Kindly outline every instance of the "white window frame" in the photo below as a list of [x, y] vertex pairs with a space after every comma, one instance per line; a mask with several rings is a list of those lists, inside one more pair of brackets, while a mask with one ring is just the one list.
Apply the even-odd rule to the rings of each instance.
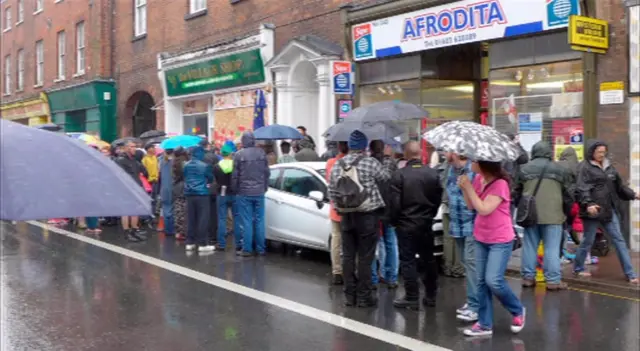
[[34, 15], [39, 13], [43, 11], [44, 4], [44, 0], [36, 0], [35, 7]]
[[84, 21], [76, 23], [76, 75], [81, 75], [85, 73], [86, 56], [85, 43], [85, 37], [86, 39], [85, 30], [85, 22]]
[[65, 80], [66, 62], [66, 31], [61, 31], [57, 33], [57, 80]]
[[23, 22], [24, 20], [24, 0], [18, 0], [17, 9], [17, 20], [16, 24], [19, 24]]
[[5, 60], [4, 65], [4, 95], [10, 95], [11, 93], [11, 83], [12, 85], [11, 76], [11, 55], [7, 55], [4, 59]]
[[12, 20], [12, 15], [11, 10], [12, 12], [12, 7], [6, 7], [4, 13], [4, 32], [11, 30], [12, 26], [11, 24]]
[[207, 9], [207, 0], [190, 0], [190, 14], [198, 13]]
[[134, 36], [138, 37], [147, 34], [147, 0], [135, 0], [134, 19]]
[[24, 89], [24, 49], [19, 49], [17, 53], [17, 91], [23, 91]]
[[35, 86], [38, 87], [42, 86], [44, 82], [44, 47], [43, 40], [36, 41], [35, 50]]

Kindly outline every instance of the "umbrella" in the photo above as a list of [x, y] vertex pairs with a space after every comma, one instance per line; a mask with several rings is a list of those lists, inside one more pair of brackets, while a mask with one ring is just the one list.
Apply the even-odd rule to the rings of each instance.
[[203, 139], [201, 137], [190, 135], [180, 135], [172, 137], [165, 140], [160, 143], [160, 147], [165, 150], [170, 149], [175, 149], [179, 147], [188, 148], [197, 146]]
[[91, 143], [96, 144], [100, 139], [97, 137], [89, 134], [83, 133], [67, 133], [70, 137], [83, 141], [88, 144]]
[[117, 139], [112, 142], [111, 145], [111, 146], [115, 148], [116, 147], [123, 146], [127, 143], [131, 141], [137, 144], [139, 144], [141, 143], [140, 139], [133, 137], [125, 137], [123, 138]]
[[261, 127], [257, 129], [253, 132], [256, 140], [278, 140], [293, 139], [298, 140], [303, 138], [302, 134], [296, 129], [288, 126], [276, 124], [272, 124], [272, 125]]
[[32, 128], [2, 119], [0, 123], [0, 134], [2, 142], [0, 146], [0, 204], [0, 219], [18, 221], [57, 218], [149, 215], [151, 211], [151, 199], [137, 183], [115, 163], [97, 151], [78, 141], [60, 134]]
[[154, 130], [150, 130], [143, 133], [138, 137], [146, 141], [145, 139], [149, 139], [158, 137], [162, 137], [166, 136], [166, 132], [162, 131]]
[[323, 135], [329, 141], [348, 141], [351, 133], [355, 130], [359, 130], [366, 135], [369, 140], [382, 140], [395, 137], [405, 132], [404, 128], [392, 122], [360, 122], [348, 120], [331, 126]]
[[50, 123], [46, 123], [48, 124], [44, 124], [36, 126], [35, 128], [48, 131], [57, 132], [63, 129], [62, 127], [56, 124]]
[[392, 121], [399, 121], [417, 119], [428, 118], [428, 112], [417, 105], [396, 101], [384, 101], [360, 107], [353, 110], [348, 114], [346, 120], [356, 122], [369, 122]]
[[445, 123], [427, 132], [423, 136], [424, 139], [438, 149], [463, 155], [473, 160], [480, 161], [501, 162], [507, 160], [516, 160], [521, 153], [518, 147], [510, 138], [491, 127], [472, 122], [466, 122], [455, 121]]

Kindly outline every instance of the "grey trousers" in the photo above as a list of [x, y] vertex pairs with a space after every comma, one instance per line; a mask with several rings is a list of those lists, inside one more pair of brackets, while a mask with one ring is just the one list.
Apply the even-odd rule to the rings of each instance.
[[460, 254], [456, 246], [456, 240], [449, 233], [449, 229], [450, 219], [449, 214], [443, 214], [443, 233], [444, 237], [443, 258], [444, 256], [443, 272], [445, 276], [456, 277], [465, 277], [465, 271]]

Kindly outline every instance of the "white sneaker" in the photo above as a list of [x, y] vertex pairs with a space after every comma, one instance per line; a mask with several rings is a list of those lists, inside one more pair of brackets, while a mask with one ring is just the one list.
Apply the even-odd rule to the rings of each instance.
[[192, 251], [196, 249], [196, 245], [194, 244], [188, 244], [185, 247], [187, 252], [188, 251]]
[[518, 333], [525, 327], [526, 315], [526, 310], [523, 306], [522, 316], [517, 316], [512, 318], [511, 331], [514, 333]]
[[215, 251], [215, 247], [211, 245], [206, 245], [208, 246], [199, 246], [198, 248], [198, 252], [211, 252]]
[[469, 310], [467, 310], [462, 313], [458, 314], [456, 318], [459, 320], [465, 321], [468, 322], [474, 322], [478, 320], [479, 318], [477, 313], [473, 311]]
[[461, 307], [456, 310], [457, 315], [458, 314], [462, 314], [466, 311], [467, 311], [469, 307], [467, 303], [466, 303]]

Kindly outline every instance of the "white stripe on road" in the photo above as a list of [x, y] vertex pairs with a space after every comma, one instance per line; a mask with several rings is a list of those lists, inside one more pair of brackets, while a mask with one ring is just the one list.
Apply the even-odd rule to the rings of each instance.
[[27, 221], [30, 224], [122, 255], [123, 255], [155, 266], [238, 294], [275, 306], [294, 312], [307, 317], [375, 339], [410, 350], [431, 351], [452, 351], [447, 349], [396, 333], [354, 320], [280, 297], [250, 288], [178, 265], [111, 244], [42, 223], [34, 221]]

